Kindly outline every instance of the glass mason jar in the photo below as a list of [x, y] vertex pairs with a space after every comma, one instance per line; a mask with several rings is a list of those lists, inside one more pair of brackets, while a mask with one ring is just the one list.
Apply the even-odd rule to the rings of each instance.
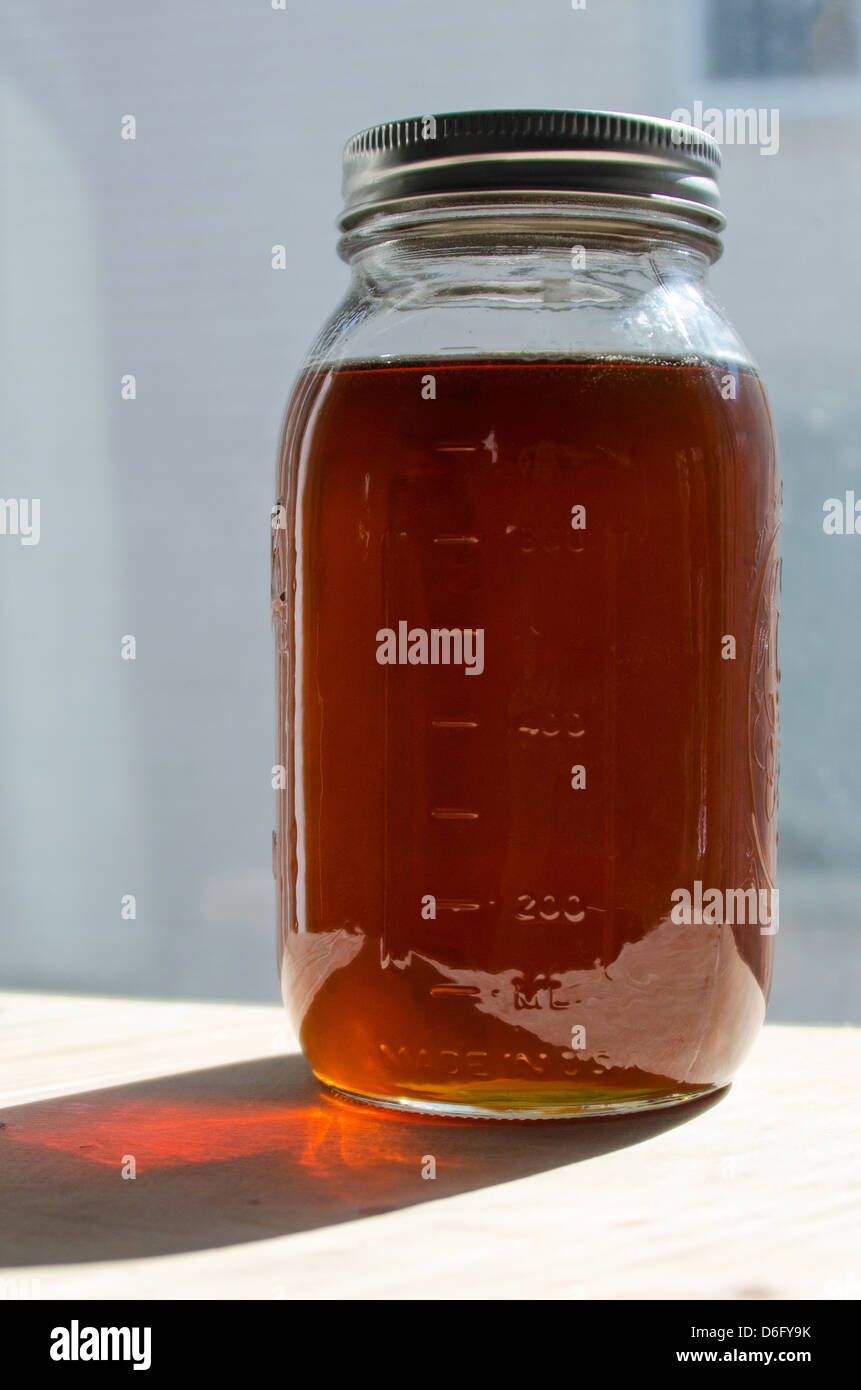
[[331, 1089], [373, 1102], [448, 1115], [539, 1118], [632, 1110], [687, 1101], [727, 1083], [763, 1021], [778, 917], [776, 885], [778, 485], [772, 418], [755, 365], [705, 285], [708, 266], [721, 253], [716, 144], [703, 132], [657, 119], [592, 112], [484, 112], [409, 119], [363, 132], [346, 146], [341, 248], [353, 281], [307, 358], [287, 408], [273, 520], [273, 609], [278, 659], [280, 788], [275, 849], [283, 992], [313, 1071]]

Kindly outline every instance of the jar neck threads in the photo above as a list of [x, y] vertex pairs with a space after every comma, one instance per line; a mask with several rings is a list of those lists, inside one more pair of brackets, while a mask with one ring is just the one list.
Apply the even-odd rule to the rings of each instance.
[[642, 249], [665, 243], [699, 251], [712, 263], [722, 255], [721, 233], [726, 221], [719, 211], [673, 198], [564, 193], [506, 194], [491, 199], [474, 193], [457, 193], [425, 198], [407, 198], [347, 212], [338, 220], [342, 235], [337, 249], [344, 260], [349, 260], [364, 247], [393, 239], [411, 240], [427, 247], [435, 243], [457, 250], [459, 245], [556, 244], [612, 245]]

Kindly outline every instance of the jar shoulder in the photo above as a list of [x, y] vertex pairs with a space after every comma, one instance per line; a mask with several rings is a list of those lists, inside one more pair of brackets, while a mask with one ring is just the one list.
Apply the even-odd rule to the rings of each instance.
[[364, 362], [483, 357], [589, 356], [699, 362], [726, 362], [756, 370], [756, 362], [708, 284], [682, 280], [668, 283], [659, 282], [629, 291], [609, 294], [599, 286], [582, 285], [566, 291], [550, 286], [530, 300], [505, 293], [472, 295], [456, 301], [415, 300], [392, 293], [377, 293], [363, 285], [353, 285], [331, 314], [304, 358], [303, 370]]

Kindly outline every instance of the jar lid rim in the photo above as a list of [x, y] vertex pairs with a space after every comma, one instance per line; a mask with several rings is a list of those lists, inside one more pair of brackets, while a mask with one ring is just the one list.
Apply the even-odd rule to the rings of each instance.
[[351, 137], [343, 151], [343, 216], [399, 198], [458, 192], [550, 191], [678, 198], [716, 211], [720, 205], [717, 181], [721, 160], [719, 144], [703, 130], [677, 121], [618, 112], [517, 109], [462, 112], [414, 117], [375, 125]]

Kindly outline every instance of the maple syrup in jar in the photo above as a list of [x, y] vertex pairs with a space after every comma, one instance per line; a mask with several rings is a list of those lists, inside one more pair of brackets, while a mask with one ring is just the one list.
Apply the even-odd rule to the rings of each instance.
[[346, 146], [342, 253], [353, 267], [352, 286], [304, 364], [287, 411], [273, 520], [273, 609], [278, 661], [280, 786], [275, 851], [283, 992], [307, 1058], [321, 1082], [356, 1099], [450, 1115], [540, 1119], [682, 1103], [727, 1083], [763, 1021], [779, 919], [776, 887], [778, 483], [772, 422], [759, 374], [706, 287], [706, 270], [720, 252], [716, 145], [700, 131], [649, 118], [581, 112], [487, 112], [418, 118], [366, 131]]

